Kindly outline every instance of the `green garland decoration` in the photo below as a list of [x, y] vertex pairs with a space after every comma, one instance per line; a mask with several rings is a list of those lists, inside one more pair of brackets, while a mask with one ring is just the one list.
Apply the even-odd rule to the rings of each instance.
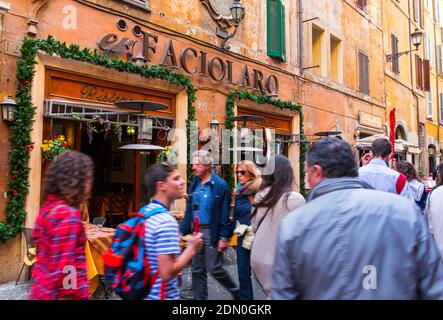
[[[174, 85], [185, 87], [188, 95], [188, 109], [187, 130], [188, 138], [190, 133], [190, 122], [195, 120], [195, 112], [194, 103], [196, 99], [196, 91], [190, 79], [183, 75], [159, 66], [136, 66], [132, 61], [126, 62], [119, 59], [97, 54], [96, 50], [92, 51], [87, 48], [82, 49], [77, 45], [72, 44], [68, 46], [65, 42], [60, 42], [50, 36], [46, 39], [25, 39], [21, 49], [21, 57], [17, 62], [17, 78], [18, 82], [16, 94], [17, 109], [15, 113], [16, 121], [11, 125], [9, 138], [10, 144], [6, 216], [5, 221], [0, 221], [0, 242], [3, 243], [19, 234], [23, 229], [26, 216], [25, 203], [29, 188], [28, 178], [30, 169], [28, 164], [33, 144], [30, 137], [36, 107], [31, 103], [31, 84], [35, 73], [36, 55], [39, 50], [51, 55], [56, 55], [66, 59], [71, 59], [123, 72], [138, 74], [146, 78], [153, 78], [165, 80]], [[188, 152], [188, 165], [187, 170], [189, 180], [191, 176], [190, 156]], [[188, 139], [188, 150], [190, 150], [190, 139]]]
[[[270, 97], [262, 95], [254, 95], [254, 94], [244, 90], [233, 90], [228, 93], [226, 108], [227, 118], [235, 116], [234, 111], [235, 99], [242, 100], [250, 100], [258, 104], [269, 104], [284, 109], [288, 109], [292, 111], [297, 111], [300, 115], [300, 134], [301, 140], [304, 140], [304, 116], [302, 112], [302, 106], [289, 101], [273, 100]], [[306, 142], [302, 141], [300, 144], [300, 157], [299, 161], [300, 165], [300, 191], [303, 196], [306, 196], [305, 173], [304, 165], [307, 149], [308, 147]], [[235, 186], [234, 169], [234, 164], [231, 164], [225, 175], [225, 178], [232, 191]], [[225, 123], [226, 128], [230, 130], [234, 128], [234, 124], [231, 120], [226, 120]], [[231, 138], [231, 146], [232, 144], [232, 136]]]

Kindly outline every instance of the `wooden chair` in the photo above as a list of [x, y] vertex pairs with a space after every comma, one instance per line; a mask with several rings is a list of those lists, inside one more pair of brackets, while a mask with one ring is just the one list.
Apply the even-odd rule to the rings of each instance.
[[[15, 285], [17, 285], [26, 264], [31, 271], [33, 266], [37, 260], [36, 255], [36, 247], [33, 240], [32, 236], [32, 232], [33, 230], [28, 228], [24, 228], [24, 232], [26, 243], [26, 252], [23, 258], [23, 264], [21, 268], [20, 272], [17, 278]], [[32, 279], [32, 271], [31, 273], [31, 281]]]
[[109, 222], [109, 227], [114, 228], [120, 223], [124, 222], [129, 214], [130, 208], [130, 201], [128, 195], [124, 194], [114, 194], [107, 197], [106, 204], [106, 212], [105, 216]]

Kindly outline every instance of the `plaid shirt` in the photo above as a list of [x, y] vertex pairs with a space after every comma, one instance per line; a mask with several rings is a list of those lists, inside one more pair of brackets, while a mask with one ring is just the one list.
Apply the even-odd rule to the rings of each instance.
[[29, 299], [38, 300], [54, 300], [69, 296], [74, 299], [88, 299], [88, 288], [87, 273], [85, 257], [85, 232], [81, 219], [81, 215], [78, 210], [67, 205], [67, 203], [58, 199], [54, 196], [48, 196], [47, 200], [41, 209], [38, 216], [33, 234], [37, 249], [37, 261], [34, 267], [33, 276], [34, 280], [32, 286]]

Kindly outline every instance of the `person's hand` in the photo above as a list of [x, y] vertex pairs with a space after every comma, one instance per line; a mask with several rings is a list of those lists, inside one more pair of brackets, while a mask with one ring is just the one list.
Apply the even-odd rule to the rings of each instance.
[[226, 250], [229, 246], [229, 242], [225, 240], [219, 240], [218, 243], [218, 252], [222, 252]]
[[197, 233], [199, 234], [195, 234], [188, 240], [187, 245], [187, 247], [190, 247], [194, 252], [198, 252], [202, 247], [203, 243], [202, 238], [202, 233]]
[[362, 156], [361, 160], [362, 164], [362, 166], [364, 166], [368, 164], [372, 159], [373, 158], [372, 153], [373, 152], [369, 152]]

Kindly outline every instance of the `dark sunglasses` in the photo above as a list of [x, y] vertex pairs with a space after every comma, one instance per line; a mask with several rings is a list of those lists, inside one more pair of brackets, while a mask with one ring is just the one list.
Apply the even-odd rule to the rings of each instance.
[[237, 175], [240, 174], [244, 176], [246, 173], [246, 171], [242, 170], [238, 170], [240, 171], [236, 171]]

